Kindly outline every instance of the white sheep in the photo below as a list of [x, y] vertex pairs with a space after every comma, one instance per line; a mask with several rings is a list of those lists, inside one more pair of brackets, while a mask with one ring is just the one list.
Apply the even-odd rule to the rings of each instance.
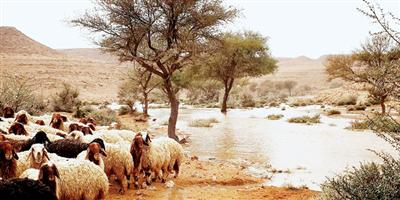
[[58, 170], [60, 179], [60, 199], [71, 200], [90, 199], [104, 199], [108, 193], [109, 188], [109, 184], [108, 179], [105, 173], [96, 165], [86, 160], [82, 160], [72, 159], [67, 161], [56, 162], [54, 163]]
[[23, 172], [19, 177], [20, 178], [28, 178], [34, 180], [38, 180], [39, 174], [39, 169], [31, 168], [29, 168]]
[[102, 139], [104, 142], [109, 143], [116, 143], [121, 141], [125, 141], [118, 135], [114, 135], [103, 132], [96, 132], [92, 135], [85, 135], [80, 131], [72, 131], [71, 133], [67, 134], [66, 138], [69, 139], [77, 140], [83, 143], [89, 143], [95, 139], [98, 138]]
[[[147, 134], [144, 140], [145, 147], [144, 148], [144, 152], [141, 158], [141, 168], [147, 171], [151, 171], [155, 174], [155, 178], [160, 178], [162, 182], [165, 182], [169, 174], [173, 171], [175, 171], [175, 177], [177, 177], [179, 173], [179, 168], [184, 158], [184, 152], [182, 147], [179, 143], [174, 140], [170, 138], [164, 137], [157, 138], [152, 141]], [[159, 174], [162, 170], [162, 176]], [[148, 182], [151, 180], [147, 180]]]
[[43, 144], [33, 144], [30, 150], [22, 152], [17, 153], [17, 154], [19, 158], [17, 161], [17, 165], [16, 174], [17, 177], [21, 175], [24, 171], [30, 168], [39, 169], [42, 164], [47, 162], [51, 160], [49, 155], [50, 155], [45, 148]]
[[100, 144], [96, 143], [90, 143], [88, 146], [87, 150], [84, 151], [80, 153], [77, 157], [77, 159], [82, 160], [88, 160], [99, 166], [104, 172], [105, 168], [104, 162], [102, 156], [104, 156], [106, 157], [107, 155], [104, 149], [101, 148]]

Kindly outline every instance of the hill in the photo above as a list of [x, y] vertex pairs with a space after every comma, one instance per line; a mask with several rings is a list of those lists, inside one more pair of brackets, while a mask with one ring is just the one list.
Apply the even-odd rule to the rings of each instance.
[[27, 54], [46, 55], [50, 56], [59, 54], [58, 52], [32, 39], [13, 27], [2, 26], [0, 29], [0, 53], [11, 54]]

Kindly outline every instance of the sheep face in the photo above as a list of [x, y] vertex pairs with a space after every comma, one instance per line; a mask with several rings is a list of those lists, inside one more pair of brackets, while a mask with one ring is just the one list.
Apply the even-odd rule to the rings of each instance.
[[42, 163], [45, 158], [47, 158], [47, 160], [50, 160], [48, 156], [47, 150], [45, 149], [43, 144], [33, 144], [30, 150], [30, 152], [28, 156], [28, 158], [32, 157], [35, 163], [36, 162], [38, 164]]
[[83, 133], [79, 131], [73, 131], [71, 132], [67, 135], [64, 137], [67, 139], [81, 141], [82, 143], [83, 139]]
[[73, 123], [69, 125], [69, 132], [76, 131], [81, 131], [81, 126], [80, 125], [76, 123]]
[[24, 113], [17, 115], [16, 119], [14, 120], [19, 123], [26, 124], [28, 123], [28, 118], [26, 114]]
[[35, 143], [43, 144], [48, 143], [50, 144], [51, 142], [47, 136], [48, 135], [44, 132], [42, 131], [38, 131], [40, 132], [37, 132], [35, 136], [32, 139], [34, 142]]
[[35, 124], [43, 126], [45, 125], [45, 122], [42, 120], [37, 120], [35, 123]]
[[6, 118], [14, 118], [14, 114], [15, 114], [13, 109], [10, 107], [5, 107], [3, 110], [3, 117]]
[[88, 123], [86, 118], [82, 118], [78, 121], [83, 124], [87, 124]]
[[81, 129], [82, 133], [85, 135], [93, 135], [91, 128], [88, 126], [83, 126]]
[[140, 160], [142, 153], [144, 149], [144, 141], [141, 133], [137, 133], [134, 138], [131, 145], [130, 152], [132, 156], [134, 163], [135, 169], [137, 168], [140, 162]]
[[18, 156], [15, 151], [12, 144], [8, 141], [2, 141], [4, 142], [0, 142], [0, 156], [1, 160], [5, 160], [12, 161], [10, 160], [14, 159], [18, 160]]
[[95, 130], [95, 125], [91, 123], [88, 123], [87, 125], [91, 130], [95, 131], [96, 129]]
[[95, 127], [96, 125], [94, 118], [90, 117], [88, 118], [87, 119], [87, 123], [90, 123], [94, 125]]
[[54, 113], [51, 120], [50, 124], [53, 128], [57, 129], [61, 129], [61, 128], [63, 124], [62, 116], [58, 113]]
[[25, 129], [23, 124], [17, 122], [15, 123], [10, 127], [8, 131], [11, 134], [12, 133], [16, 135], [28, 135], [27, 131]]
[[39, 176], [38, 180], [46, 184], [51, 182], [55, 182], [56, 178], [60, 178], [58, 170], [56, 166], [52, 163], [44, 163], [40, 168], [39, 172]]
[[93, 142], [88, 145], [87, 152], [87, 159], [96, 164], [96, 165], [100, 165], [101, 158], [101, 154], [102, 155], [106, 157], [107, 156], [105, 150], [102, 148], [101, 147], [99, 143]]

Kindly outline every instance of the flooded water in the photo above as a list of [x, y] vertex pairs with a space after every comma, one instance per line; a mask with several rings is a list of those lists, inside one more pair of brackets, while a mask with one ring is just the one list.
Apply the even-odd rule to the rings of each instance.
[[[214, 159], [235, 162], [244, 166], [247, 171], [255, 175], [272, 178], [265, 184], [279, 186], [285, 185], [306, 186], [312, 189], [319, 190], [326, 177], [330, 177], [352, 166], [356, 166], [363, 162], [374, 161], [381, 162], [380, 158], [368, 149], [396, 154], [394, 149], [388, 144], [371, 132], [356, 132], [345, 129], [352, 120], [341, 118], [333, 118], [321, 115], [321, 123], [313, 125], [287, 123], [287, 118], [317, 114], [321, 112], [320, 106], [309, 106], [296, 108], [286, 107], [286, 111], [279, 108], [237, 109], [229, 110], [227, 115], [222, 115], [218, 109], [197, 109], [193, 108], [180, 110], [177, 128], [190, 135], [190, 144], [188, 148], [192, 155], [196, 155], [203, 159]], [[191, 127], [187, 124], [197, 119], [207, 119], [215, 118], [221, 121], [210, 128], [203, 128]], [[150, 109], [150, 116], [157, 118], [156, 125], [161, 125], [168, 120], [169, 109]], [[265, 117], [270, 114], [284, 114], [283, 118], [279, 120], [269, 120]], [[282, 173], [275, 173], [280, 169]]]

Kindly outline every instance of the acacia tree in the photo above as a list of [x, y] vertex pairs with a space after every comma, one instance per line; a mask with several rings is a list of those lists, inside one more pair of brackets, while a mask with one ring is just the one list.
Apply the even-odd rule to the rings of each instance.
[[135, 100], [139, 99], [143, 106], [143, 112], [147, 117], [148, 115], [149, 95], [153, 90], [159, 86], [161, 81], [153, 75], [153, 73], [142, 67], [136, 65], [128, 71], [127, 75], [127, 80], [120, 86], [118, 95], [119, 99], [128, 105], [132, 110]]
[[269, 49], [266, 43], [267, 39], [261, 36], [260, 34], [252, 32], [246, 32], [242, 33], [226, 33], [221, 37], [221, 41], [218, 49], [210, 54], [205, 55], [205, 58], [200, 61], [205, 65], [204, 70], [204, 75], [208, 78], [222, 82], [224, 89], [224, 94], [221, 108], [221, 112], [226, 113], [227, 111], [227, 104], [230, 92], [234, 84], [234, 80], [246, 77], [253, 77], [271, 73], [275, 71], [277, 67], [276, 62], [271, 56], [269, 52]]
[[386, 111], [385, 102], [388, 97], [395, 95], [398, 88], [396, 83], [400, 76], [400, 49], [392, 42], [391, 38], [386, 35], [375, 35], [372, 39], [362, 46], [361, 50], [356, 51], [350, 55], [338, 55], [329, 57], [326, 66], [326, 70], [330, 80], [337, 78], [341, 78], [343, 80], [361, 84], [365, 86], [371, 96], [380, 102], [383, 115]]
[[189, 64], [191, 59], [202, 52], [207, 51], [206, 46], [207, 41], [214, 38], [219, 32], [219, 27], [225, 23], [230, 21], [238, 14], [236, 9], [223, 7], [221, 0], [101, 0], [96, 0], [96, 8], [91, 11], [87, 11], [83, 16], [71, 21], [74, 25], [86, 28], [94, 33], [99, 33], [97, 43], [106, 51], [111, 52], [118, 56], [121, 61], [136, 61], [142, 67], [163, 79], [163, 89], [166, 93], [169, 99], [171, 110], [168, 127], [168, 136], [176, 140], [179, 140], [175, 133], [177, 119], [178, 115], [179, 103], [177, 96], [178, 89], [175, 88], [172, 82], [174, 74]]
[[289, 96], [292, 96], [292, 91], [295, 87], [297, 84], [297, 82], [295, 81], [289, 80], [287, 80], [283, 82], [283, 87], [288, 90]]
[[394, 14], [390, 12], [386, 12], [377, 4], [375, 5], [369, 1], [365, 0], [362, 1], [366, 4], [366, 9], [358, 8], [360, 12], [372, 19], [372, 22], [380, 25], [383, 31], [379, 32], [378, 33], [378, 34], [384, 32], [398, 44], [400, 45], [400, 17], [395, 16]]

